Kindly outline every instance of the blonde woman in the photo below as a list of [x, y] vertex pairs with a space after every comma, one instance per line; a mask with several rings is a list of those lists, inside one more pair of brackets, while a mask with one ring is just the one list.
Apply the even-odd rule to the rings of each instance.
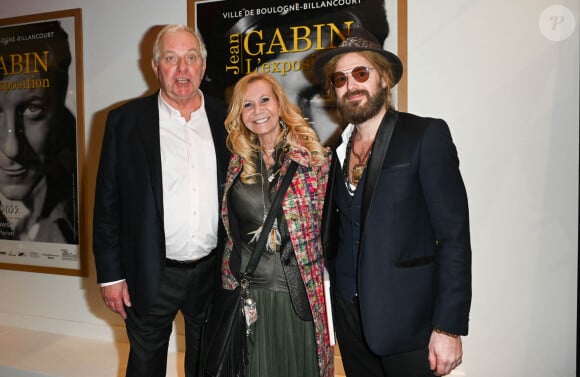
[[329, 340], [323, 285], [323, 259], [321, 241], [321, 214], [327, 183], [330, 158], [328, 150], [322, 147], [314, 131], [302, 116], [298, 107], [289, 101], [281, 85], [270, 75], [254, 73], [244, 77], [236, 84], [225, 124], [228, 132], [227, 145], [232, 154], [229, 164], [222, 207], [222, 217], [228, 234], [222, 265], [222, 281], [224, 289], [235, 289], [238, 285], [239, 272], [245, 269], [274, 195], [291, 161], [298, 162], [298, 168], [285, 195], [274, 225], [269, 231], [268, 242], [260, 260], [250, 287], [250, 294], [257, 304], [258, 318], [253, 332], [248, 338], [249, 363], [245, 372], [248, 377], [266, 376], [271, 377], [333, 377], [332, 349]]

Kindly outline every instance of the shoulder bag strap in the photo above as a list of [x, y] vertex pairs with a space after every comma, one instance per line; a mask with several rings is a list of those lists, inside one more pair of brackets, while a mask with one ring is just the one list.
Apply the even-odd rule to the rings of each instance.
[[268, 235], [273, 225], [277, 213], [280, 207], [282, 199], [284, 196], [297, 169], [298, 165], [295, 161], [292, 161], [289, 166], [273, 201], [268, 214], [264, 222], [260, 236], [253, 251], [245, 271], [243, 274], [242, 279], [251, 280], [266, 244]]

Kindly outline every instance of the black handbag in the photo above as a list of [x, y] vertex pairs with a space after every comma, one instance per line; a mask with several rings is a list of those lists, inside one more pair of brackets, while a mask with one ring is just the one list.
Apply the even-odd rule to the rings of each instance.
[[244, 273], [241, 274], [240, 285], [234, 290], [223, 289], [220, 285], [216, 290], [202, 334], [201, 361], [204, 377], [243, 377], [248, 358], [246, 345], [249, 326], [244, 315], [244, 304], [247, 299], [247, 288], [253, 276], [267, 241], [267, 236], [272, 226], [284, 195], [297, 168], [297, 163], [292, 161], [282, 181], [279, 189], [271, 205], [270, 210], [264, 222], [262, 230]]

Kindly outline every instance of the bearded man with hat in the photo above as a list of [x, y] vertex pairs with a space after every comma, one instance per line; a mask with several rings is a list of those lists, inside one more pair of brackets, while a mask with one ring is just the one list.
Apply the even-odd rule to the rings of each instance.
[[457, 152], [447, 125], [443, 120], [423, 117], [396, 111], [391, 104], [391, 91], [401, 78], [404, 67], [397, 56], [384, 50], [371, 33], [355, 28], [336, 48], [327, 50], [317, 57], [314, 69], [347, 124], [334, 148], [323, 221], [323, 237], [333, 290], [334, 319], [346, 375], [350, 377], [439, 376], [448, 374], [462, 362], [462, 335], [467, 335], [471, 296], [471, 252], [467, 195], [460, 172]]

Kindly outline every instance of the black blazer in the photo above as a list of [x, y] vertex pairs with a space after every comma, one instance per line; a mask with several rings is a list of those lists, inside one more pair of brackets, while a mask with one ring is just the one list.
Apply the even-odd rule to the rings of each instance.
[[[110, 112], [107, 119], [96, 184], [93, 229], [93, 250], [95, 257], [98, 283], [126, 279], [133, 307], [140, 314], [145, 313], [156, 295], [160, 284], [165, 263], [165, 239], [159, 127], [158, 93], [150, 96], [133, 100]], [[208, 116], [216, 152], [218, 176], [216, 180], [219, 190], [220, 203], [228, 156], [225, 146], [225, 127], [226, 105], [221, 101], [205, 96], [205, 108]]]
[[[467, 198], [459, 167], [458, 157], [448, 127], [444, 121], [391, 111], [385, 116], [378, 132], [367, 170], [363, 198], [357, 281], [362, 322], [365, 337], [372, 351], [382, 356], [419, 349], [426, 346], [434, 327], [456, 334], [467, 335], [471, 295], [471, 254]], [[333, 258], [336, 251], [338, 211], [332, 200], [336, 184], [343, 184], [341, 167], [334, 153], [329, 186], [325, 206], [323, 235], [329, 268], [333, 279]], [[390, 124], [392, 132], [389, 145], [387, 131]], [[382, 154], [380, 148], [386, 144], [388, 148]]]

